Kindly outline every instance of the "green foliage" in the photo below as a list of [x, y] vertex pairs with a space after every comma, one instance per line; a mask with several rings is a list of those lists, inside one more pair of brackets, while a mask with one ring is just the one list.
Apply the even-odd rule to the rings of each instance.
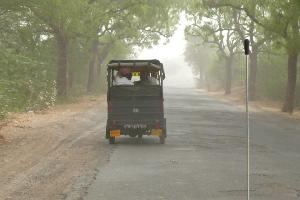
[[259, 58], [260, 63], [260, 66], [257, 79], [257, 87], [258, 97], [264, 99], [264, 98], [276, 100], [283, 100], [283, 96], [285, 89], [285, 82], [287, 78], [287, 74], [285, 69], [284, 67], [286, 64], [286, 56], [277, 56], [273, 55], [261, 54]]
[[[286, 87], [285, 83], [287, 78], [287, 72], [285, 67], [287, 63], [287, 55], [283, 54], [277, 51], [277, 54], [272, 54], [262, 53], [259, 58], [259, 64], [260, 66], [258, 70], [257, 84], [257, 88], [258, 98], [263, 99], [269, 99], [278, 101], [282, 101], [284, 99], [284, 95]], [[296, 106], [300, 106], [300, 93], [298, 92], [300, 87], [300, 62], [298, 62], [298, 66], [297, 83], [296, 88], [298, 88], [296, 92], [296, 96], [295, 103], [296, 101]]]
[[[4, 116], [6, 112], [42, 109], [54, 104], [57, 98], [56, 92], [64, 82], [68, 95], [65, 99], [73, 99], [72, 96], [79, 96], [85, 93], [90, 74], [95, 75], [97, 93], [105, 85], [106, 75], [105, 63], [110, 59], [128, 58], [133, 55], [133, 51], [136, 46], [141, 48], [151, 46], [159, 41], [162, 37], [166, 39], [173, 34], [178, 18], [177, 0], [143, 0], [139, 1], [131, 0], [118, 1], [112, 0], [12, 0], [0, 2], [0, 71], [1, 75], [0, 84], [0, 117]], [[93, 73], [89, 73], [90, 67], [94, 63]]]
[[[190, 20], [191, 24], [186, 29], [186, 33], [202, 39], [204, 43], [210, 43], [219, 49], [215, 51], [215, 55], [223, 54], [223, 58], [216, 60], [208, 66], [206, 72], [209, 82], [213, 82], [217, 85], [223, 82], [224, 77], [220, 75], [222, 71], [218, 66], [222, 64], [223, 60], [230, 51], [230, 45], [239, 40], [237, 44], [241, 47], [241, 41], [246, 38], [250, 40], [252, 51], [252, 56], [250, 56], [250, 91], [257, 95], [258, 98], [264, 98], [282, 101], [284, 100], [285, 104], [283, 111], [288, 112], [292, 112], [293, 108], [293, 96], [295, 92], [293, 86], [295, 83], [293, 74], [287, 72], [294, 72], [296, 67], [291, 61], [288, 67], [288, 58], [296, 59], [295, 55], [300, 53], [300, 33], [299, 29], [300, 15], [300, 5], [299, 0], [282, 1], [278, 0], [215, 0], [204, 0], [202, 1], [193, 0], [189, 1], [184, 1], [183, 5]], [[234, 54], [235, 60], [233, 64], [233, 70], [232, 77], [234, 84], [242, 85], [245, 78], [245, 74], [244, 64], [241, 60], [241, 49], [237, 49]], [[189, 63], [197, 62], [199, 66], [200, 62], [195, 60], [191, 54], [201, 55], [200, 48], [190, 48], [188, 43], [187, 50], [190, 51], [186, 57]], [[299, 90], [300, 86], [299, 81], [299, 58], [298, 60], [298, 69], [296, 89], [296, 105], [299, 105], [300, 97]], [[226, 37], [231, 30], [231, 38]], [[256, 55], [258, 55], [258, 65], [256, 65]], [[257, 92], [253, 86], [256, 83]], [[204, 44], [201, 48], [205, 48]]]
[[1, 50], [0, 53], [0, 72], [1, 76], [0, 85], [0, 117], [4, 117], [5, 113], [9, 111], [16, 111], [33, 110], [45, 108], [50, 106], [55, 103], [55, 83], [50, 79], [48, 73], [47, 68], [44, 64], [23, 56], [22, 55], [18, 55], [9, 50], [5, 51]]

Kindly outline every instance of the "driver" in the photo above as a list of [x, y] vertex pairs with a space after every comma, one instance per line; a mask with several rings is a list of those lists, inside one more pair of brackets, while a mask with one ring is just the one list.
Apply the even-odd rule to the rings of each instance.
[[136, 85], [158, 85], [158, 80], [156, 78], [149, 76], [149, 73], [145, 71], [141, 71], [140, 74], [140, 81], [135, 82]]

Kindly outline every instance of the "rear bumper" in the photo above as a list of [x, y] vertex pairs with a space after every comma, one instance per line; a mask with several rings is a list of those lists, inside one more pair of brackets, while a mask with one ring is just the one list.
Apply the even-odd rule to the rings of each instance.
[[153, 135], [166, 137], [166, 120], [164, 117], [163, 119], [139, 120], [107, 120], [106, 131], [106, 137], [107, 139], [111, 137], [117, 137], [123, 135], [128, 135], [134, 137], [138, 135]]

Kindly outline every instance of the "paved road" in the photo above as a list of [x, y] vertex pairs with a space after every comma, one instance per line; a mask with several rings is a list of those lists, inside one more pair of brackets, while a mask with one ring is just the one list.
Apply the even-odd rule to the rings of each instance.
[[[134, 138], [121, 138], [117, 140], [117, 144], [110, 147], [105, 143], [112, 151], [109, 161], [104, 165], [99, 166], [95, 181], [88, 189], [85, 199], [90, 200], [94, 199], [115, 200], [121, 199], [140, 200], [160, 200], [164, 199], [175, 200], [213, 199], [218, 200], [237, 200], [246, 199], [246, 148], [245, 117], [243, 108], [208, 97], [206, 94], [193, 89], [166, 89], [165, 94], [165, 104], [167, 121], [168, 135], [165, 145], [160, 145], [157, 138], [144, 137], [141, 145]], [[278, 200], [300, 199], [300, 123], [271, 113], [261, 113], [257, 112], [252, 114], [252, 133], [251, 166], [251, 199]]]

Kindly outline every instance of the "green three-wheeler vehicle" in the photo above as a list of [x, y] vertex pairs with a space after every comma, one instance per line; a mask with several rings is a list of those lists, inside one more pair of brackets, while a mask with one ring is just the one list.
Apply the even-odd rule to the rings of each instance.
[[163, 82], [165, 75], [162, 63], [158, 60], [111, 60], [107, 66], [107, 75], [108, 87], [107, 96], [108, 110], [106, 130], [106, 137], [109, 141], [110, 144], [114, 144], [116, 138], [125, 135], [132, 137], [137, 137], [141, 139], [144, 135], [151, 136], [158, 136], [161, 144], [165, 144], [166, 132], [166, 120], [164, 116]]

